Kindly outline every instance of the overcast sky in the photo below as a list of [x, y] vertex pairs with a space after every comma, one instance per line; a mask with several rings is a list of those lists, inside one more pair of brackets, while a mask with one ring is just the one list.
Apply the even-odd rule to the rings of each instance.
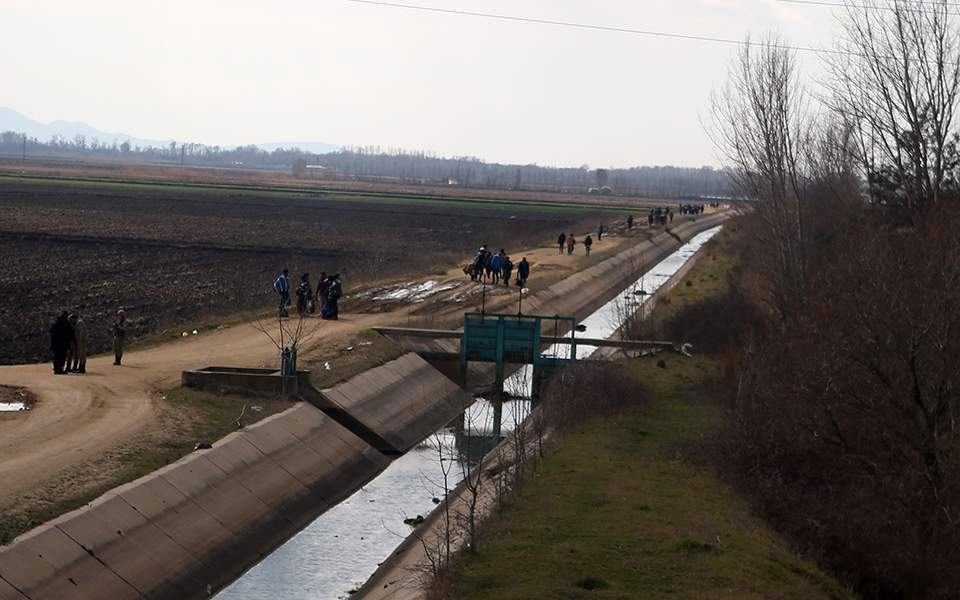
[[[191, 0], [0, 0], [0, 55], [4, 69], [0, 103], [37, 120], [82, 120], [101, 130], [122, 132], [141, 137], [222, 144], [300, 140], [430, 150], [443, 155], [474, 155], [491, 161], [601, 167], [652, 164], [702, 165], [719, 163], [700, 122], [706, 117], [710, 90], [722, 83], [734, 46], [449, 15], [356, 4], [341, 0], [233, 1]], [[827, 47], [838, 26], [830, 8], [760, 0], [406, 0], [421, 5], [734, 39], [775, 30], [795, 45]], [[815, 72], [819, 60], [813, 54], [800, 55], [807, 72]]]

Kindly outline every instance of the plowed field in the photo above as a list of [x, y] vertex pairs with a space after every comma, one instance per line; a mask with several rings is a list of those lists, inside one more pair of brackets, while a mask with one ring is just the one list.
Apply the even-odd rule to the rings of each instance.
[[193, 321], [267, 307], [273, 302], [271, 283], [282, 268], [289, 267], [292, 278], [306, 270], [314, 283], [320, 270], [342, 273], [347, 293], [368, 282], [460, 261], [471, 255], [480, 243], [509, 248], [535, 245], [575, 226], [588, 228], [615, 215], [600, 216], [590, 208], [520, 207], [504, 204], [466, 203], [404, 197], [345, 197], [314, 192], [301, 193], [190, 186], [86, 182], [0, 177], [0, 365], [47, 360], [49, 322], [61, 309], [81, 313], [89, 324], [92, 353], [107, 350], [110, 318], [119, 307], [126, 308], [138, 335], [189, 326]]

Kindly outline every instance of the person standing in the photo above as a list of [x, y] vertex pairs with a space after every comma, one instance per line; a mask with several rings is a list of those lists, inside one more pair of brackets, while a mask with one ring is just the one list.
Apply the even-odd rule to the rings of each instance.
[[517, 279], [519, 284], [521, 287], [525, 286], [528, 277], [530, 273], [530, 265], [528, 262], [526, 257], [523, 257], [517, 267], [518, 277]]
[[338, 320], [338, 301], [342, 296], [342, 285], [339, 274], [335, 274], [331, 278], [325, 311], [321, 317], [326, 320]]
[[72, 340], [72, 331], [68, 319], [68, 315], [65, 310], [57, 318], [50, 329], [51, 346], [51, 350], [53, 354], [53, 372], [58, 375], [65, 373], [65, 364]]
[[562, 232], [558, 237], [559, 253], [561, 256], [564, 252], [564, 249], [567, 238], [566, 234]]
[[632, 230], [632, 229], [634, 222], [634, 218], [632, 214], [628, 215], [627, 222], [627, 224], [628, 230]]
[[329, 289], [329, 283], [327, 275], [325, 272], [321, 272], [316, 291], [316, 301], [319, 305], [319, 312], [322, 317], [326, 305]]
[[572, 233], [566, 238], [567, 242], [567, 254], [572, 255], [574, 251], [576, 242], [573, 234]]
[[287, 316], [287, 312], [286, 307], [290, 305], [290, 286], [288, 273], [288, 269], [283, 269], [282, 274], [274, 281], [274, 288], [279, 298], [278, 316], [283, 317]]
[[88, 336], [86, 322], [78, 315], [73, 313], [70, 318], [73, 328], [75, 343], [75, 351], [71, 371], [82, 374], [86, 373], [85, 366], [87, 355], [87, 348]]
[[307, 311], [309, 301], [312, 296], [313, 292], [309, 283], [309, 273], [303, 273], [299, 282], [296, 292], [297, 298], [297, 306], [298, 314], [301, 316], [305, 315]]
[[111, 330], [113, 341], [113, 349], [115, 357], [114, 366], [120, 366], [122, 359], [125, 344], [127, 328], [126, 314], [124, 310], [120, 309], [117, 313], [117, 318], [113, 324]]
[[604, 233], [605, 229], [603, 224], [600, 224], [598, 228], [598, 235], [597, 242], [602, 241], [602, 237]]
[[500, 254], [492, 256], [490, 263], [490, 269], [492, 277], [492, 284], [495, 285], [498, 283], [500, 278], [502, 265], [502, 258]]
[[585, 253], [588, 257], [590, 254], [591, 247], [593, 243], [591, 236], [587, 234], [583, 242], [585, 249]]
[[69, 373], [73, 371], [73, 365], [76, 355], [76, 339], [73, 324], [74, 316], [71, 312], [67, 318], [68, 325], [70, 330], [70, 342], [65, 360], [64, 369], [63, 369], [65, 373]]

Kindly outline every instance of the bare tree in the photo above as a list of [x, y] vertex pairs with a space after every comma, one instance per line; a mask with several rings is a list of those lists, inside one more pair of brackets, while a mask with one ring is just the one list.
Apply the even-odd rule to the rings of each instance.
[[786, 319], [803, 300], [806, 278], [804, 217], [802, 208], [809, 171], [807, 148], [811, 145], [812, 123], [808, 93], [800, 82], [796, 56], [778, 38], [771, 36], [758, 43], [748, 39], [731, 65], [727, 85], [712, 96], [713, 127], [710, 132], [716, 145], [727, 162], [739, 192], [753, 201], [752, 206], [764, 226], [755, 234], [761, 237], [765, 252], [769, 255], [768, 281], [772, 305]]
[[829, 85], [832, 92], [829, 102], [855, 134], [855, 146], [861, 167], [868, 179], [872, 198], [904, 205], [912, 210], [921, 210], [941, 201], [946, 186], [954, 183], [951, 173], [956, 166], [956, 137], [952, 130], [960, 81], [960, 37], [953, 21], [952, 3], [944, 1], [893, 0], [880, 4], [858, 1], [845, 1], [846, 16], [842, 21], [844, 35], [838, 43], [839, 52], [829, 55], [827, 62], [832, 76]]

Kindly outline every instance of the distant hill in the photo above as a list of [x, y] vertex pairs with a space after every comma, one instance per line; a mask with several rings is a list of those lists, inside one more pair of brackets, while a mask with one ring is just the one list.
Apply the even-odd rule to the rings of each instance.
[[[77, 135], [82, 135], [89, 139], [97, 138], [108, 145], [115, 141], [119, 144], [127, 140], [132, 146], [149, 147], [167, 147], [172, 139], [161, 140], [141, 138], [124, 133], [110, 133], [98, 130], [84, 122], [75, 122], [56, 120], [46, 124], [34, 120], [9, 107], [0, 107], [0, 132], [9, 131], [24, 134], [45, 143], [57, 134], [71, 141]], [[319, 142], [308, 142], [275, 142], [255, 145], [264, 150], [271, 151], [277, 148], [295, 148], [314, 153], [325, 153], [338, 150], [340, 146]]]

